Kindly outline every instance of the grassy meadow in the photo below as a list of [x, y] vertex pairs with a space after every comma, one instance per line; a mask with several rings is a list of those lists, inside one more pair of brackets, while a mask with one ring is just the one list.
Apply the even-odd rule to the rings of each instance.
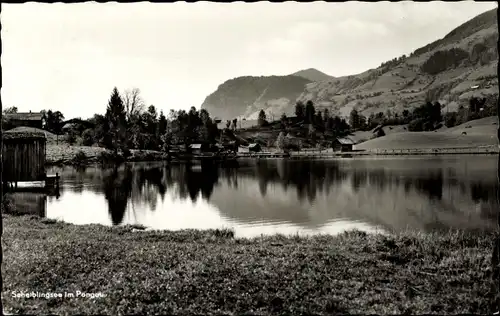
[[[35, 217], [19, 217], [4, 215], [4, 231], [3, 298], [6, 311], [10, 313], [36, 314], [211, 314], [228, 315], [245, 313], [250, 314], [329, 314], [336, 313], [403, 314], [452, 314], [465, 313], [484, 314], [496, 311], [491, 259], [495, 236], [486, 234], [469, 235], [452, 231], [443, 235], [426, 235], [409, 232], [396, 235], [370, 235], [355, 231], [336, 236], [292, 237], [278, 236], [243, 239], [235, 238], [231, 230], [141, 231], [132, 227], [107, 227], [96, 225], [77, 226]], [[103, 297], [26, 298], [14, 297], [13, 292], [88, 293]]]
[[[407, 149], [446, 148], [461, 148], [487, 146], [498, 146], [497, 132], [498, 126], [497, 124], [498, 120], [495, 116], [481, 119], [475, 120], [450, 128], [445, 127], [433, 132], [409, 132], [404, 130], [404, 126], [391, 127], [389, 126], [383, 128], [387, 136], [365, 141], [356, 145], [356, 149], [372, 150], [375, 149]], [[367, 139], [369, 132], [361, 132], [354, 135], [354, 139]]]

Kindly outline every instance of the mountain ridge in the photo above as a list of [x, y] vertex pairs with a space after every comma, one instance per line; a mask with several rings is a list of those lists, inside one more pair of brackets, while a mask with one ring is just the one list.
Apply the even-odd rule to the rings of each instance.
[[[498, 35], [496, 16], [496, 8], [485, 12], [460, 25], [441, 38], [415, 50], [408, 56], [403, 55], [383, 63], [378, 67], [353, 75], [338, 77], [329, 76], [313, 68], [301, 70], [287, 76], [251, 77], [256, 79], [250, 83], [241, 81], [220, 92], [220, 87], [206, 99], [202, 106], [211, 112], [215, 112], [225, 119], [236, 117], [255, 119], [262, 108], [268, 116], [279, 117], [282, 113], [293, 114], [295, 102], [312, 100], [318, 109], [328, 108], [333, 115], [348, 116], [352, 108], [367, 116], [373, 113], [390, 111], [400, 113], [406, 109], [410, 110], [420, 105], [427, 100], [438, 101], [446, 106], [446, 110], [456, 110], [459, 106], [467, 103], [469, 98], [473, 96], [481, 97], [498, 94], [496, 66], [497, 57], [496, 46]], [[276, 77], [271, 86], [257, 82], [271, 77]], [[322, 76], [326, 79], [317, 79]]]

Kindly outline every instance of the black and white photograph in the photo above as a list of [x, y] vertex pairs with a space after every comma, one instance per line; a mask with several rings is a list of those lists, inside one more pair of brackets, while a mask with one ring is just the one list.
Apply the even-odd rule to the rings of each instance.
[[495, 1], [366, 2], [204, 2], [1, 3], [1, 101], [0, 105], [1, 313], [5, 315], [341, 315], [349, 314], [412, 315], [500, 314], [500, 239], [499, 6]]

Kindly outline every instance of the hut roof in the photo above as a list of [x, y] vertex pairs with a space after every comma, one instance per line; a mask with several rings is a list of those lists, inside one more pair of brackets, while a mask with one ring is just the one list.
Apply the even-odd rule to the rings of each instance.
[[63, 130], [68, 129], [74, 128], [78, 126], [77, 125], [76, 123], [66, 123], [62, 128]]
[[354, 141], [352, 139], [348, 138], [337, 138], [337, 142], [338, 140], [340, 144], [347, 145], [354, 145]]
[[19, 140], [23, 139], [30, 140], [46, 140], [46, 136], [45, 133], [41, 132], [15, 132], [7, 131], [3, 133], [3, 139], [6, 140]]
[[43, 114], [41, 113], [33, 113], [29, 112], [27, 113], [14, 113], [4, 114], [4, 116], [6, 119], [15, 120], [24, 120], [37, 121], [42, 120], [43, 116]]

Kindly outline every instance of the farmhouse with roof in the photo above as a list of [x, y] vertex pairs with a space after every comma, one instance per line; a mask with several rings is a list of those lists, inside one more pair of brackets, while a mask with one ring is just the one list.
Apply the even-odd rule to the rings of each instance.
[[26, 127], [30, 127], [42, 129], [45, 124], [45, 119], [42, 113], [30, 112], [25, 113], [14, 113], [4, 114], [4, 118], [8, 121], [11, 128], [22, 127], [20, 126]]

